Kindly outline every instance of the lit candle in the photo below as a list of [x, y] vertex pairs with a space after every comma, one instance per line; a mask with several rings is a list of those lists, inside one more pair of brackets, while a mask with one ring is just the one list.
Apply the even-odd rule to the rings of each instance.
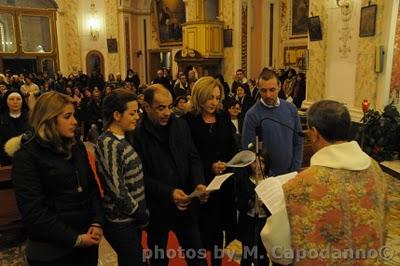
[[369, 101], [366, 99], [364, 99], [362, 103], [362, 109], [365, 114], [369, 109]]

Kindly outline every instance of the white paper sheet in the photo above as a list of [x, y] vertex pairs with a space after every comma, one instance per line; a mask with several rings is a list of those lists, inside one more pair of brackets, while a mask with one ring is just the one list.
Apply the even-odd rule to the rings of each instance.
[[221, 186], [229, 177], [233, 175], [233, 173], [225, 173], [227, 174], [219, 175], [215, 176], [214, 178], [207, 187], [206, 191], [212, 191], [219, 190]]
[[270, 177], [266, 179], [259, 183], [259, 184], [255, 189], [256, 193], [272, 214], [276, 213], [285, 207], [285, 203], [284, 194], [282, 187], [282, 185], [297, 175], [297, 172], [293, 172], [275, 177]]
[[247, 150], [245, 150], [238, 153], [228, 162], [226, 164], [227, 167], [232, 167], [237, 168], [235, 167], [242, 168], [248, 166], [256, 160], [256, 156], [254, 152]]
[[195, 190], [189, 195], [187, 196], [190, 198], [192, 198], [201, 196], [204, 192], [198, 191], [199, 190]]
[[[219, 190], [221, 186], [229, 177], [233, 175], [233, 173], [225, 173], [227, 174], [219, 175], [215, 176], [214, 178], [207, 187], [206, 190], [206, 192], [210, 192], [214, 191]], [[190, 198], [198, 197], [204, 193], [196, 190], [189, 195], [189, 199]]]

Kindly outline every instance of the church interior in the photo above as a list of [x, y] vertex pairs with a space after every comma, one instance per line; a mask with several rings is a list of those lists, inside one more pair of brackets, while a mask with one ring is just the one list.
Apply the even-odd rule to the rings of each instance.
[[[322, 99], [332, 99], [346, 104], [355, 125], [354, 136], [360, 131], [366, 148], [370, 143], [369, 153], [381, 163], [382, 167], [391, 177], [387, 245], [396, 251], [392, 259], [387, 261], [385, 265], [400, 265], [400, 145], [386, 145], [394, 149], [383, 155], [384, 148], [368, 142], [377, 131], [366, 119], [370, 114], [381, 114], [382, 120], [388, 117], [382, 114], [388, 105], [398, 112], [391, 122], [392, 127], [381, 128], [379, 136], [374, 135], [374, 139], [389, 138], [394, 142], [400, 141], [400, 28], [399, 0], [0, 0], [0, 73], [11, 76], [26, 73], [37, 73], [70, 77], [85, 73], [89, 75], [96, 72], [107, 82], [111, 74], [126, 79], [129, 69], [137, 74], [142, 84], [151, 84], [160, 69], [165, 69], [173, 81], [190, 69], [195, 69], [197, 77], [220, 74], [229, 85], [235, 82], [237, 70], [241, 70], [248, 82], [256, 81], [262, 69], [267, 68], [286, 72], [291, 68], [305, 77], [305, 95], [298, 107], [299, 115], [306, 120], [306, 111], [313, 103]], [[16, 231], [19, 226], [15, 220], [18, 216], [10, 178], [10, 168], [0, 167], [0, 238], [11, 245], [0, 244], [0, 265], [25, 265], [23, 243], [18, 242]], [[101, 243], [99, 265], [116, 265], [115, 255], [107, 243]], [[303, 166], [308, 166], [311, 151], [305, 142]], [[171, 265], [184, 265], [182, 261], [177, 260]], [[224, 265], [240, 265], [235, 262], [224, 262]], [[230, 248], [238, 250], [237, 243], [233, 243]], [[369, 125], [371, 130], [366, 133]]]

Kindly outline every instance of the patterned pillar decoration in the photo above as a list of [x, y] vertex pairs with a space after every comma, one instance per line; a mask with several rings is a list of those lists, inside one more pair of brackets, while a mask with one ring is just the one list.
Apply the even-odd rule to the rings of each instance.
[[390, 100], [389, 102], [393, 101], [395, 105], [399, 105], [400, 107], [400, 8], [398, 13], [396, 31], [395, 40], [395, 44], [393, 58], [393, 63], [391, 79], [390, 96]]
[[352, 38], [352, 30], [349, 24], [353, 14], [353, 2], [348, 0], [347, 2], [346, 0], [347, 7], [340, 7], [341, 11], [342, 27], [340, 31], [339, 41], [340, 45], [339, 44], [338, 50], [342, 58], [348, 58], [349, 55], [352, 51], [349, 43]]
[[247, 3], [243, 3], [242, 6], [242, 21], [241, 48], [241, 68], [246, 75], [247, 75], [247, 38], [248, 30], [247, 32], [248, 14], [248, 10]]
[[128, 17], [125, 17], [124, 20], [125, 36], [126, 40], [125, 38], [126, 44], [125, 42], [126, 50], [126, 57], [127, 69], [131, 69], [132, 68], [131, 63], [131, 57], [130, 40], [130, 22]]

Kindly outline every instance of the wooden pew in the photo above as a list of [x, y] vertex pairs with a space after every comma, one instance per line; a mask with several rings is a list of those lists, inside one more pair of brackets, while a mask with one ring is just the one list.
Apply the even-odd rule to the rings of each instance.
[[22, 232], [21, 218], [17, 206], [15, 194], [11, 178], [11, 166], [6, 166], [4, 167], [0, 167], [0, 250], [17, 245], [26, 239]]

